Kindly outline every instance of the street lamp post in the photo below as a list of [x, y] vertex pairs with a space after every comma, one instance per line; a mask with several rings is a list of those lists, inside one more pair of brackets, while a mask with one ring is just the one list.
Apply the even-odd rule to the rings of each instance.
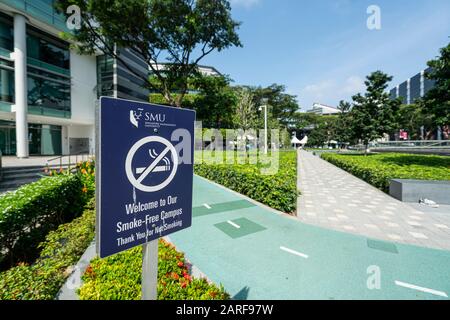
[[262, 111], [263, 107], [264, 109], [264, 124], [265, 136], [264, 153], [265, 154], [267, 155], [268, 151], [268, 136], [267, 119], [267, 99], [263, 99], [264, 105], [262, 105], [259, 107], [259, 111]]

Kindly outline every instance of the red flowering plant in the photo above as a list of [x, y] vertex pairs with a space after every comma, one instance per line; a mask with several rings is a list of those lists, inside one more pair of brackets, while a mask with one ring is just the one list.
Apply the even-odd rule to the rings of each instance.
[[[84, 284], [78, 292], [81, 300], [108, 300], [110, 299], [137, 300], [141, 298], [142, 249], [138, 247], [104, 259], [94, 259], [91, 263], [91, 269], [83, 275]], [[191, 276], [187, 262], [185, 261], [184, 254], [176, 250], [172, 244], [161, 239], [159, 240], [158, 263], [158, 300], [184, 300], [229, 299], [229, 296], [222, 286], [218, 286], [209, 282], [203, 278], [198, 279]]]
[[83, 162], [81, 162], [77, 163], [76, 167], [76, 171], [78, 175], [79, 175], [83, 185], [82, 191], [87, 197], [91, 197], [94, 195], [95, 191], [95, 161], [91, 159], [90, 160]]

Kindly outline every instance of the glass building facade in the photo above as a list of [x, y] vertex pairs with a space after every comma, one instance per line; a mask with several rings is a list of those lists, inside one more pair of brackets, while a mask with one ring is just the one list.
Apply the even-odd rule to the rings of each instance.
[[[27, 84], [28, 114], [59, 118], [71, 118], [71, 89], [69, 44], [27, 24], [26, 29], [27, 61]], [[14, 62], [10, 55], [14, 50], [13, 17], [0, 12], [0, 111], [11, 112], [11, 108], [15, 101]], [[62, 153], [62, 126], [28, 123], [28, 143], [30, 155], [58, 155]], [[0, 149], [3, 155], [16, 155], [16, 124], [12, 121], [0, 120]], [[36, 1], [25, 1], [27, 11], [37, 8]], [[47, 5], [52, 5], [52, 1], [43, 1], [43, 6], [38, 6], [45, 11]], [[11, 1], [15, 6], [20, 6], [20, 1]]]
[[[6, 15], [0, 14], [0, 103], [14, 103], [14, 66], [13, 61], [9, 59], [9, 55], [13, 50], [13, 39], [12, 24], [12, 20], [8, 17]], [[5, 106], [4, 104], [1, 105]]]
[[55, 5], [56, 0], [1, 0], [1, 2], [21, 12], [23, 12], [32, 17], [49, 25], [51, 25], [57, 29], [63, 31], [69, 31], [66, 26], [66, 20], [64, 16], [55, 10]]
[[[34, 124], [30, 123], [28, 126], [28, 135], [30, 155], [58, 155], [62, 153], [62, 143], [61, 126], [38, 124]], [[0, 120], [0, 149], [3, 155], [16, 155], [16, 137], [15, 122]]]
[[410, 83], [409, 98], [410, 103], [414, 103], [415, 101], [421, 97], [421, 74], [419, 73], [410, 79]]
[[426, 74], [431, 72], [432, 68], [428, 68], [423, 71], [415, 75], [411, 78], [397, 86], [397, 87], [390, 90], [389, 93], [391, 99], [400, 98], [403, 104], [411, 104], [422, 97], [430, 90], [435, 86], [435, 81], [427, 79]]
[[408, 98], [408, 86], [407, 82], [403, 82], [405, 83], [400, 84], [399, 89], [399, 97], [400, 97], [403, 104], [407, 104]]
[[[425, 94], [435, 86], [435, 82], [436, 81], [428, 79], [425, 75], [423, 83], [424, 91]], [[424, 72], [426, 76], [426, 74], [432, 71], [432, 69], [431, 68], [427, 68]]]
[[[16, 155], [22, 159], [31, 155], [51, 155], [68, 154], [83, 144], [85, 150], [93, 152], [95, 144], [95, 102], [100, 95], [147, 102], [149, 95], [148, 89], [143, 88], [149, 75], [148, 65], [140, 55], [128, 49], [118, 49], [117, 54], [122, 58], [117, 60], [106, 56], [84, 56], [70, 51], [70, 44], [59, 37], [61, 31], [69, 31], [66, 26], [66, 18], [55, 10], [55, 0], [0, 0], [1, 5], [0, 14], [0, 149], [4, 155]], [[119, 61], [124, 60], [132, 71]]]
[[98, 97], [103, 96], [113, 96], [118, 98], [148, 102], [149, 98], [149, 90], [145, 89], [146, 82], [142, 78], [149, 78], [149, 71], [146, 62], [142, 59], [140, 55], [128, 49], [119, 49], [118, 55], [121, 57], [119, 58], [127, 63], [128, 69], [120, 60], [116, 61], [114, 58], [103, 55], [97, 57], [97, 93]]

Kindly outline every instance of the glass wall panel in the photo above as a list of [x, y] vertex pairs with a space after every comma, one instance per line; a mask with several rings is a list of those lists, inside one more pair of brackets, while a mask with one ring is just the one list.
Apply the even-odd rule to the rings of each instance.
[[407, 87], [407, 82], [403, 82], [403, 83], [399, 85], [399, 96], [401, 99], [403, 104], [407, 104], [407, 94], [408, 96]]
[[28, 75], [28, 101], [29, 105], [33, 106], [46, 108], [70, 112], [71, 109], [70, 104], [70, 84], [67, 84], [46, 79], [38, 77], [34, 75]]
[[0, 16], [0, 48], [5, 49], [9, 51], [13, 51], [13, 29], [10, 21], [6, 17]]
[[0, 120], [0, 149], [3, 155], [15, 155], [16, 153], [16, 135], [15, 124], [14, 122], [4, 121]]
[[[59, 126], [40, 124], [29, 124], [28, 128], [29, 132], [28, 138], [29, 142], [30, 155], [58, 155], [62, 154], [62, 128]], [[16, 133], [15, 122], [0, 120], [0, 149], [3, 155], [16, 155]]]
[[410, 102], [413, 103], [418, 99], [421, 97], [421, 75], [420, 73], [411, 78], [410, 83]]
[[112, 58], [105, 55], [97, 56], [97, 97], [104, 96], [113, 96], [114, 92], [113, 79], [114, 73], [113, 64], [114, 60]]
[[27, 37], [27, 56], [34, 59], [65, 69], [70, 69], [70, 54], [69, 50], [68, 45], [57, 41], [43, 35], [38, 34], [38, 32], [34, 31], [29, 31]]
[[58, 126], [42, 125], [41, 136], [41, 154], [46, 155], [58, 155], [62, 154], [62, 144], [61, 127]]
[[29, 124], [29, 146], [30, 154], [37, 155], [60, 155], [62, 152], [62, 148], [61, 127], [59, 126], [46, 125], [34, 124]]
[[14, 102], [14, 72], [11, 70], [5, 69], [0, 67], [0, 101], [12, 103]]

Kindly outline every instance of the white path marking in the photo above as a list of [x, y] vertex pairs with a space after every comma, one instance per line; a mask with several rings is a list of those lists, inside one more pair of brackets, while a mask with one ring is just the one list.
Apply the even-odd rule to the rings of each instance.
[[235, 223], [229, 220], [228, 219], [227, 223], [238, 229], [242, 228], [241, 227]]
[[207, 204], [206, 203], [202, 205], [208, 209], [211, 209], [211, 207]]
[[289, 253], [299, 256], [306, 259], [308, 258], [308, 255], [304, 254], [294, 250], [281, 246], [280, 245], [280, 250], [282, 250]]
[[432, 289], [427, 288], [418, 286], [411, 284], [406, 283], [399, 281], [395, 281], [395, 283], [398, 287], [399, 286], [415, 290], [423, 292], [428, 293], [439, 296], [448, 298], [447, 294], [445, 292], [439, 291]]

